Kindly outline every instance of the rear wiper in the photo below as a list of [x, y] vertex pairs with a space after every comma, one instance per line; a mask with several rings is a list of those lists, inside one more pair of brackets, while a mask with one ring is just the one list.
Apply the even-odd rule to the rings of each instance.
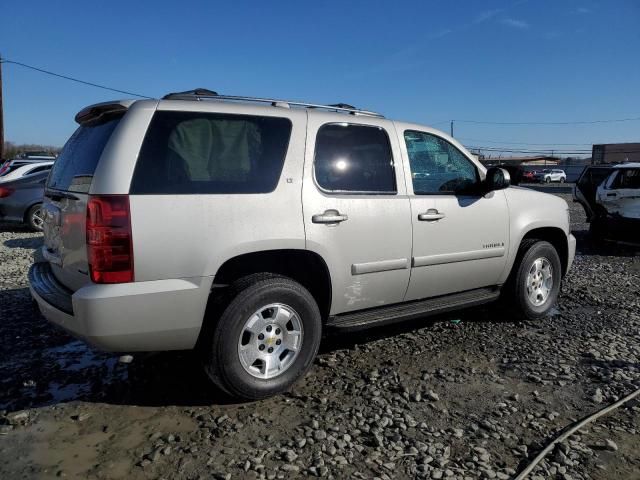
[[57, 201], [63, 198], [74, 200], [78, 200], [78, 197], [68, 192], [60, 191], [54, 191], [47, 189], [44, 194], [44, 196], [51, 199], [55, 201]]

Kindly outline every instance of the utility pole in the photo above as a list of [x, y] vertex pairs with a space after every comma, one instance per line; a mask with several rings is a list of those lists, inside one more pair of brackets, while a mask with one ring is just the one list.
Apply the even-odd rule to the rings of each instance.
[[0, 162], [4, 157], [4, 130], [3, 109], [3, 104], [2, 81], [2, 58], [0, 54]]
[[451, 120], [450, 125], [450, 136], [453, 137], [454, 135], [454, 122], [455, 121]]

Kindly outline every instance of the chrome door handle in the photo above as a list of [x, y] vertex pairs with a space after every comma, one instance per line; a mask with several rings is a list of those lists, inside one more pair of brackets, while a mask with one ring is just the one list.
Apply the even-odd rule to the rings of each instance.
[[321, 214], [316, 214], [312, 216], [312, 223], [323, 224], [334, 224], [342, 222], [348, 220], [348, 216], [339, 213], [339, 211], [331, 209], [332, 210], [327, 210]]
[[423, 221], [436, 221], [441, 219], [445, 217], [445, 213], [441, 213], [436, 209], [428, 209], [426, 213], [419, 214], [418, 216], [418, 220]]

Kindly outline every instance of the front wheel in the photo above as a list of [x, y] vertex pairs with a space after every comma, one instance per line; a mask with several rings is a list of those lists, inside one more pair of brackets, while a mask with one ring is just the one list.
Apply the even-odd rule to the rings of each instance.
[[551, 178], [550, 177], [546, 177], [545, 180], [546, 183], [550, 183], [551, 182]]
[[520, 247], [513, 270], [508, 282], [506, 293], [510, 298], [508, 299], [517, 311], [529, 319], [537, 319], [546, 315], [556, 302], [558, 297], [561, 279], [561, 264], [556, 249], [549, 242], [531, 239], [523, 241]]
[[304, 287], [289, 278], [266, 274], [257, 274], [240, 280], [230, 287], [229, 295], [220, 315], [211, 331], [210, 338], [205, 339], [205, 369], [216, 385], [234, 397], [243, 400], [256, 400], [268, 397], [285, 391], [310, 368], [319, 348], [322, 329], [320, 312], [314, 299]]
[[560, 178], [560, 183], [565, 183], [565, 178], [563, 177]]

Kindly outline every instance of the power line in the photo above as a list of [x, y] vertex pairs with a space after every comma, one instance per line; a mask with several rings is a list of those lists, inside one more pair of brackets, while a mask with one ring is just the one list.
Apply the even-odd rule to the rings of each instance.
[[17, 65], [26, 68], [57, 77], [94, 87], [115, 92], [138, 97], [143, 98], [150, 99], [154, 97], [151, 97], [131, 92], [113, 88], [106, 86], [82, 80], [72, 77], [65, 75], [60, 74], [46, 70], [30, 65], [15, 61], [10, 60], [5, 58], [0, 58], [0, 63], [4, 63]]
[[587, 146], [587, 145], [591, 147], [592, 143], [539, 143], [517, 142], [487, 140], [477, 139], [466, 137], [456, 137], [459, 139], [467, 141], [481, 142], [502, 144], [509, 145], [522, 145], [545, 146]]
[[[584, 155], [591, 154], [592, 150], [562, 150], [554, 149], [542, 150], [520, 149], [501, 148], [476, 146], [467, 146], [468, 149], [472, 150], [492, 152], [498, 152], [519, 153], [528, 154], [549, 155], [553, 154], [572, 155]], [[633, 153], [631, 152], [623, 152], [626, 153]]]
[[527, 153], [546, 154], [559, 153], [566, 154], [581, 155], [591, 153], [591, 150], [522, 150], [515, 148], [493, 148], [470, 146], [466, 147], [475, 150], [482, 150], [488, 152], [504, 152]]
[[[475, 150], [480, 150], [498, 152], [536, 153], [539, 154], [555, 153], [562, 154], [588, 154], [592, 153], [592, 150], [582, 149], [540, 149], [520, 149], [508, 148], [494, 147], [476, 146], [466, 145], [467, 148]], [[640, 153], [640, 149], [631, 149], [629, 150], [615, 150], [610, 153], [623, 154], [633, 154]]]
[[624, 122], [633, 121], [640, 121], [640, 117], [630, 117], [630, 118], [584, 121], [575, 121], [553, 122], [502, 122], [490, 121], [468, 120], [455, 119], [454, 122], [477, 124], [498, 125], [566, 125], [589, 124]]

